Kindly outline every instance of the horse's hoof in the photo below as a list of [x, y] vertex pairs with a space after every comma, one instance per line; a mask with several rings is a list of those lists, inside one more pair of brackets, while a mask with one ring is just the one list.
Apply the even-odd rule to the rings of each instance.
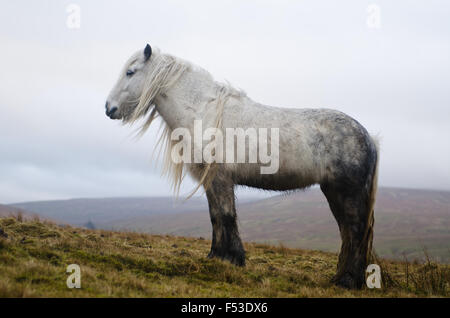
[[242, 267], [245, 266], [245, 254], [241, 254], [243, 255], [235, 255], [230, 258], [227, 258], [231, 263], [237, 266], [238, 266]]
[[362, 282], [359, 282], [352, 277], [349, 273], [345, 273], [345, 274], [338, 276], [333, 277], [331, 282], [340, 287], [348, 289], [361, 289], [362, 285]]
[[212, 250], [211, 250], [207, 256], [209, 258], [217, 258], [228, 261], [234, 265], [239, 266], [245, 266], [245, 252], [232, 252], [220, 253], [220, 254]]

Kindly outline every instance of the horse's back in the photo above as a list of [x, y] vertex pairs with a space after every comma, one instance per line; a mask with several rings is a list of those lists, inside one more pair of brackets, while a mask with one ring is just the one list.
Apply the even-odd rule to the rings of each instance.
[[376, 148], [372, 138], [361, 124], [351, 117], [337, 110], [304, 108], [300, 109], [272, 107], [255, 103], [250, 103], [242, 106], [239, 116], [234, 116], [233, 127], [250, 128], [279, 128], [279, 171], [273, 175], [254, 175], [252, 167], [242, 168], [246, 172], [238, 183], [254, 187], [260, 187], [265, 189], [288, 190], [305, 187], [314, 184], [337, 183], [361, 185], [372, 171], [376, 161]]

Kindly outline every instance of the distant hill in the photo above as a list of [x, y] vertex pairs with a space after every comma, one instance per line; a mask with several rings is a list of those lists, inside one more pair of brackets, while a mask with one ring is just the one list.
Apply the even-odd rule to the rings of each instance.
[[[245, 243], [247, 267], [236, 267], [225, 261], [206, 258], [211, 242], [205, 239], [86, 229], [63, 226], [34, 220], [24, 221], [14, 218], [0, 218], [0, 297], [289, 297], [407, 297], [428, 296], [449, 297], [450, 267], [436, 263], [418, 264], [409, 264], [407, 268], [404, 263], [376, 260], [382, 270], [382, 289], [346, 290], [333, 285], [329, 282], [336, 269], [337, 255], [332, 253], [276, 247], [251, 243]], [[68, 264], [79, 264], [81, 272], [81, 289], [67, 289], [66, 282], [69, 275], [66, 271]]]
[[0, 217], [16, 216], [20, 215], [24, 218], [25, 218], [29, 219], [37, 216], [37, 214], [28, 212], [20, 208], [12, 206], [0, 204]]
[[82, 226], [89, 222], [98, 227], [103, 228], [107, 223], [110, 227], [119, 224], [128, 219], [136, 219], [153, 215], [170, 214], [184, 212], [188, 213], [193, 211], [206, 210], [207, 206], [206, 199], [195, 197], [183, 204], [182, 199], [178, 202], [170, 197], [133, 197], [131, 198], [110, 198], [78, 199], [47, 201], [41, 201], [20, 203], [9, 205], [13, 207], [28, 210], [42, 216], [50, 218], [54, 220], [61, 221], [77, 226]]
[[[135, 231], [156, 234], [167, 234], [210, 238], [211, 227], [205, 198], [196, 198], [175, 206], [171, 197], [154, 198], [86, 199], [15, 204], [15, 206], [49, 217], [80, 226], [90, 222], [97, 228]], [[401, 259], [405, 256], [409, 259], [423, 259], [424, 248], [436, 261], [450, 263], [450, 192], [389, 188], [379, 188], [375, 214], [375, 249], [379, 255], [389, 258]], [[339, 251], [340, 239], [337, 225], [329, 209], [328, 204], [318, 188], [276, 196], [267, 199], [237, 204], [241, 236], [246, 241], [273, 244], [282, 244], [289, 247], [313, 249], [334, 252]]]
[[17, 212], [20, 209], [10, 206], [8, 206], [0, 204], [0, 215], [1, 217], [8, 216]]

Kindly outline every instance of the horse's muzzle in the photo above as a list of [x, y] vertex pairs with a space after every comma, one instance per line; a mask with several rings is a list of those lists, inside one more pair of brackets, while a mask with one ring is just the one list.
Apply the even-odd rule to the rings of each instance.
[[116, 119], [117, 118], [113, 115], [117, 112], [118, 108], [118, 107], [115, 106], [110, 108], [109, 107], [108, 108], [109, 104], [110, 103], [106, 102], [105, 107], [106, 111], [105, 112], [108, 117], [112, 119]]

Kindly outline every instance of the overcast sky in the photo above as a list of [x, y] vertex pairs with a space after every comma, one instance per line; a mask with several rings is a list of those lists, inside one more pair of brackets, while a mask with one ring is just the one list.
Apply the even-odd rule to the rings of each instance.
[[[170, 195], [171, 191], [167, 180], [161, 177], [151, 158], [157, 127], [153, 127], [142, 140], [134, 141], [132, 128], [110, 120], [104, 115], [104, 102], [126, 59], [136, 50], [144, 47], [147, 42], [167, 52], [191, 61], [209, 70], [218, 81], [226, 80], [245, 90], [252, 99], [265, 104], [283, 107], [324, 107], [338, 109], [354, 117], [372, 133], [382, 137], [380, 176], [379, 185], [450, 190], [450, 3], [446, 1], [260, 1], [148, 1], [22, 1], [3, 1], [0, 17], [0, 203], [82, 197]], [[73, 2], [81, 9], [80, 29], [67, 28], [68, 6]], [[378, 5], [380, 19], [378, 24], [371, 3]], [[188, 182], [181, 193], [189, 192], [193, 183]]]

